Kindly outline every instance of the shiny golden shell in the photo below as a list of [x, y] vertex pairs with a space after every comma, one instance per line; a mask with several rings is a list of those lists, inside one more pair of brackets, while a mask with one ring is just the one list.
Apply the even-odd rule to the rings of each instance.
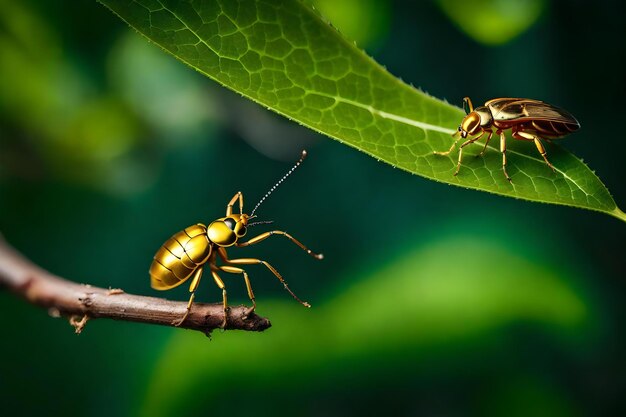
[[477, 132], [481, 124], [481, 120], [480, 116], [477, 112], [473, 111], [462, 120], [461, 125], [461, 129], [466, 132], [473, 134]]
[[486, 101], [485, 106], [489, 108], [492, 114], [494, 121], [499, 122], [513, 121], [520, 122], [538, 120], [542, 120], [569, 125], [570, 130], [575, 130], [580, 126], [577, 120], [570, 113], [563, 109], [538, 100], [519, 98], [498, 98]]
[[246, 228], [249, 217], [247, 214], [231, 214], [225, 217], [217, 219], [208, 226], [207, 234], [210, 241], [222, 247], [228, 247], [234, 245], [238, 239], [246, 234]]
[[211, 254], [212, 246], [207, 236], [207, 227], [201, 224], [197, 224], [189, 227], [175, 234], [162, 245], [155, 255], [150, 268], [151, 284], [152, 288], [159, 290], [165, 290], [173, 288], [185, 282], [195, 271], [198, 267], [206, 262]]
[[208, 236], [211, 242], [213, 242], [218, 245], [224, 247], [232, 246], [237, 240], [237, 237], [234, 231], [221, 219], [219, 219], [211, 223], [208, 227]]

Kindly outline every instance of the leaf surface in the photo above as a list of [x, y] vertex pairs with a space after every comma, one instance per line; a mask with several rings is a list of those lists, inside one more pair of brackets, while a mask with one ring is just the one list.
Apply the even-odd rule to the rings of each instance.
[[607, 189], [589, 168], [572, 154], [557, 146], [547, 146], [550, 160], [558, 170], [555, 174], [548, 168], [531, 143], [517, 143], [509, 138], [508, 153], [508, 170], [513, 180], [510, 184], [502, 174], [498, 140], [493, 140], [483, 158], [473, 158], [483, 147], [479, 144], [468, 146], [464, 153], [464, 163], [458, 176], [453, 176], [456, 165], [457, 151], [447, 156], [433, 155], [434, 151], [448, 150], [452, 142], [451, 134], [464, 116], [461, 109], [426, 94], [396, 78], [346, 39], [307, 4], [294, 0], [222, 0], [200, 1], [156, 0], [99, 0], [143, 35], [191, 67], [231, 89], [286, 117], [401, 169], [437, 181], [523, 199], [578, 207], [605, 212], [626, 221], [626, 215], [618, 209]]

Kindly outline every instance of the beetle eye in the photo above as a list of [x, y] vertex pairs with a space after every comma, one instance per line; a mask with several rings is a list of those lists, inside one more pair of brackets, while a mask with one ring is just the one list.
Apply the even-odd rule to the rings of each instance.
[[234, 219], [230, 218], [225, 218], [223, 222], [227, 225], [229, 229], [234, 230], [236, 223]]
[[458, 127], [458, 128], [459, 133], [462, 129], [460, 124]]
[[236, 232], [236, 234], [240, 237], [245, 235], [247, 231], [245, 226], [241, 225], [239, 229]]

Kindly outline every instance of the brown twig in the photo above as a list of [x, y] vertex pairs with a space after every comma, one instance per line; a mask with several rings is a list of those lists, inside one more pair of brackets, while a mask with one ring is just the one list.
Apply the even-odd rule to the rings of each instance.
[[[170, 301], [160, 298], [132, 295], [118, 289], [105, 289], [77, 283], [55, 276], [35, 265], [9, 246], [0, 234], [0, 287], [4, 286], [31, 303], [48, 309], [50, 315], [54, 317], [65, 316], [69, 318], [77, 333], [81, 333], [88, 319], [102, 318], [164, 325], [171, 326], [184, 315], [187, 303]], [[220, 327], [224, 318], [222, 304], [208, 304], [194, 303], [189, 315], [179, 328], [198, 330], [208, 334], [213, 330]], [[271, 326], [269, 320], [257, 315], [244, 306], [230, 308], [227, 329], [235, 329], [251, 331], [263, 331]]]

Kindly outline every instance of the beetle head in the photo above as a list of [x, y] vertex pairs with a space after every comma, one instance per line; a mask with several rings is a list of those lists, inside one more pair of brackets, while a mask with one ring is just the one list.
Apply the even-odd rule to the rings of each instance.
[[479, 130], [481, 123], [481, 119], [480, 115], [476, 112], [472, 111], [462, 120], [461, 124], [458, 129], [462, 137], [465, 138], [469, 135], [475, 135]]
[[247, 230], [248, 219], [251, 217], [246, 214], [232, 214], [229, 216], [218, 219], [211, 223], [207, 229], [207, 234], [210, 241], [220, 246], [225, 247], [231, 246], [236, 243], [238, 239], [242, 237], [246, 234]]

